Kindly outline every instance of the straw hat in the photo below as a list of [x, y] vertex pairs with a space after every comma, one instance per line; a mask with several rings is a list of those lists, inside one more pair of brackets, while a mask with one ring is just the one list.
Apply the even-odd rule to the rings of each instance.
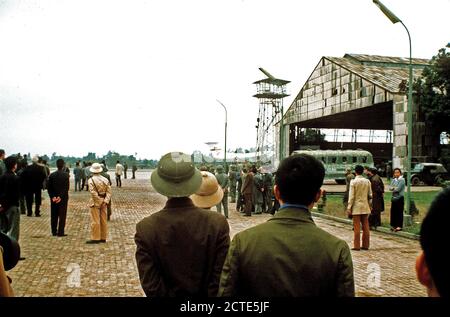
[[222, 188], [220, 187], [216, 178], [211, 172], [202, 171], [202, 182], [200, 187], [198, 191], [194, 194], [190, 196], [191, 199], [197, 207], [204, 208], [209, 208], [216, 205], [222, 201], [224, 194]]
[[164, 155], [160, 160], [157, 168], [151, 175], [151, 181], [152, 185], [157, 192], [167, 197], [188, 197], [198, 190], [202, 182], [202, 176], [199, 170], [195, 168], [190, 156], [181, 152], [171, 152]]
[[91, 173], [97, 174], [102, 172], [103, 170], [103, 166], [102, 168], [101, 164], [97, 163], [93, 163], [89, 170], [90, 170]]

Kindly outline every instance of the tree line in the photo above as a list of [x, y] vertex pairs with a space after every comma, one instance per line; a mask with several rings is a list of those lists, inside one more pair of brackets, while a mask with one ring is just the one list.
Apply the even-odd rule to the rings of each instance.
[[67, 156], [59, 155], [55, 152], [51, 154], [51, 156], [46, 155], [41, 155], [42, 159], [47, 161], [50, 167], [55, 167], [57, 159], [63, 159], [68, 167], [74, 167], [77, 161], [82, 162], [100, 162], [104, 160], [108, 168], [114, 167], [119, 160], [122, 164], [126, 163], [130, 168], [134, 163], [140, 169], [152, 169], [157, 167], [158, 161], [151, 159], [138, 159], [133, 155], [126, 155], [113, 151], [108, 151], [108, 153], [102, 156], [99, 156], [92, 152], [87, 153], [87, 155], [81, 157], [73, 156]]

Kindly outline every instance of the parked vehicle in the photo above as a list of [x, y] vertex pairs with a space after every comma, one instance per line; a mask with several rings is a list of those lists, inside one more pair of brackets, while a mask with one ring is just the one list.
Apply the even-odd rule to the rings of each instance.
[[301, 150], [293, 151], [293, 154], [300, 154], [302, 153], [311, 155], [320, 160], [324, 164], [326, 173], [325, 174], [325, 179], [334, 179], [339, 184], [345, 184], [345, 172], [347, 168], [351, 168], [353, 172], [356, 165], [361, 165], [365, 167], [374, 167], [373, 157], [371, 153], [367, 151], [358, 149], [359, 150]]
[[[415, 186], [419, 185], [423, 183], [430, 186], [439, 185], [446, 181], [450, 181], [450, 174], [441, 163], [418, 163], [413, 167], [411, 174], [411, 185]], [[408, 179], [406, 171], [404, 174], [405, 181]]]

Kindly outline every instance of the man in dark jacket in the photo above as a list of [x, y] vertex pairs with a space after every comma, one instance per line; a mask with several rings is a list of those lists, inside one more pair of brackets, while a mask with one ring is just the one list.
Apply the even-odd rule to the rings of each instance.
[[137, 167], [135, 163], [133, 163], [132, 168], [132, 179], [135, 179], [135, 174], [137, 170]]
[[450, 215], [449, 211], [450, 201], [450, 186], [440, 192], [434, 199], [422, 223], [420, 233], [420, 242], [422, 251], [417, 257], [415, 266], [418, 280], [422, 285], [426, 287], [427, 291], [429, 297], [444, 297], [443, 301], [450, 298], [450, 275], [448, 269], [448, 250], [449, 236], [447, 235], [448, 225], [450, 221]]
[[36, 156], [32, 158], [33, 163], [25, 168], [21, 175], [21, 182], [25, 194], [27, 209], [27, 216], [31, 217], [32, 213], [33, 197], [35, 204], [35, 216], [40, 218], [40, 208], [42, 200], [42, 190], [44, 181], [46, 178], [45, 168], [38, 164], [39, 158]]
[[141, 284], [146, 295], [150, 297], [173, 296], [189, 297], [194, 296], [216, 296], [221, 271], [229, 245], [229, 226], [224, 216], [216, 212], [199, 208], [194, 205], [189, 196], [197, 192], [203, 180], [200, 171], [196, 169], [191, 160], [191, 156], [180, 152], [172, 152], [163, 156], [159, 162], [157, 169], [151, 174], [151, 182], [155, 190], [169, 199], [164, 208], [139, 222], [136, 227], [135, 242], [137, 246], [136, 258]]
[[244, 197], [245, 203], [245, 216], [251, 216], [252, 209], [253, 207], [253, 200], [254, 180], [254, 174], [250, 169], [244, 178], [241, 190], [241, 192]]
[[304, 297], [308, 296], [329, 297], [354, 296], [354, 284], [352, 260], [349, 247], [346, 242], [317, 227], [314, 222], [309, 210], [321, 197], [321, 188], [325, 173], [322, 163], [310, 155], [301, 154], [288, 157], [281, 162], [276, 174], [274, 190], [275, 195], [281, 206], [278, 212], [267, 222], [243, 231], [234, 236], [222, 272], [218, 296], [284, 297]]
[[382, 180], [378, 174], [377, 168], [369, 168], [365, 171], [371, 183], [372, 193], [372, 209], [368, 219], [370, 228], [375, 230], [379, 226], [381, 226], [381, 212], [385, 211], [384, 200], [384, 184]]
[[[17, 166], [16, 174], [19, 178], [20, 182], [22, 182], [22, 180], [21, 176], [26, 167], [28, 166], [27, 155], [23, 155], [23, 159], [18, 159]], [[20, 213], [22, 214], [26, 214], [25, 192], [23, 187], [21, 183], [20, 188], [21, 188], [19, 201], [20, 209]]]
[[15, 156], [11, 156], [5, 159], [5, 168], [6, 172], [0, 177], [0, 204], [3, 208], [3, 211], [0, 215], [0, 230], [6, 233], [17, 241], [19, 240], [20, 226], [20, 213], [19, 209], [20, 187], [20, 182], [19, 178], [15, 173], [17, 166], [17, 159]]
[[56, 163], [58, 170], [50, 174], [48, 182], [48, 192], [51, 202], [51, 225], [52, 235], [61, 237], [67, 235], [64, 233], [66, 220], [68, 202], [69, 180], [70, 175], [64, 171], [65, 163], [63, 159], [58, 159]]

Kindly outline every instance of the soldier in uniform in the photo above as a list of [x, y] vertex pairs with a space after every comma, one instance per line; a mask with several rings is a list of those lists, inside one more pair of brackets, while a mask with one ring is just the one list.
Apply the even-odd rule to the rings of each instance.
[[247, 170], [244, 168], [240, 170], [237, 182], [237, 199], [236, 210], [240, 212], [242, 212], [244, 207], [244, 196], [241, 192], [243, 183], [246, 175]]
[[133, 163], [132, 168], [132, 179], [135, 179], [135, 172], [137, 171], [137, 167], [136, 163]]
[[236, 195], [237, 183], [238, 175], [236, 165], [232, 164], [233, 165], [230, 165], [229, 177], [230, 185], [229, 189], [230, 191], [231, 203], [236, 203]]
[[245, 216], [251, 216], [252, 211], [254, 202], [253, 201], [254, 195], [253, 190], [254, 192], [254, 174], [252, 170], [249, 170], [248, 172], [243, 179], [241, 191], [241, 193], [244, 197], [245, 203]]
[[217, 166], [217, 174], [215, 175], [219, 184], [223, 191], [223, 197], [221, 201], [216, 207], [218, 212], [221, 213], [222, 206], [223, 204], [225, 218], [228, 218], [228, 196], [229, 180], [228, 176], [224, 171], [223, 167], [221, 165]]
[[107, 236], [107, 205], [111, 199], [111, 187], [107, 179], [99, 174], [104, 170], [99, 163], [94, 163], [90, 168], [90, 172], [92, 173], [92, 177], [88, 181], [88, 187], [91, 194], [91, 198], [89, 203], [91, 214], [91, 239], [86, 242], [87, 244], [105, 243]]
[[84, 161], [82, 162], [81, 171], [81, 187], [80, 191], [83, 191], [86, 183], [86, 175], [85, 170], [87, 166], [86, 162]]
[[127, 179], [127, 174], [128, 166], [126, 162], [125, 161], [123, 166], [124, 168], [124, 179]]
[[264, 189], [263, 177], [261, 173], [261, 168], [259, 168], [253, 167], [254, 178], [253, 185], [254, 185], [253, 192], [253, 203], [255, 207], [255, 214], [261, 214], [262, 212]]
[[272, 209], [273, 204], [272, 201], [272, 196], [273, 180], [272, 173], [268, 172], [263, 174], [264, 192], [263, 191], [264, 197], [263, 213], [269, 213]]

